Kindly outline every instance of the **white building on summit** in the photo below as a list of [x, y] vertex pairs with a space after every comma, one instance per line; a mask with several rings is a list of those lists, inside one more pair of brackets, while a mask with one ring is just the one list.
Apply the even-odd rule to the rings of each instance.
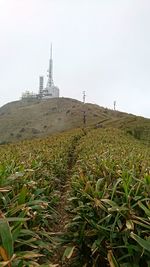
[[52, 51], [52, 45], [51, 43], [50, 58], [49, 62], [48, 77], [47, 84], [45, 88], [44, 87], [44, 77], [42, 76], [40, 76], [39, 81], [39, 93], [40, 97], [44, 99], [51, 98], [58, 98], [59, 96], [59, 88], [54, 85], [53, 78], [53, 68]]

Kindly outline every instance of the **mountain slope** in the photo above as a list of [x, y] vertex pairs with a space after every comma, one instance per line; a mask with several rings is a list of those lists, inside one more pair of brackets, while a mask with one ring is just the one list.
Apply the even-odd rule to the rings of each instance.
[[55, 99], [24, 101], [21, 100], [9, 103], [0, 108], [0, 143], [11, 142], [18, 140], [29, 139], [29, 138], [40, 137], [74, 128], [83, 127], [83, 123], [84, 111], [86, 118], [86, 126], [92, 126], [101, 127], [106, 126], [111, 127], [124, 128], [128, 130], [128, 132], [134, 135], [141, 136], [141, 132], [148, 132], [149, 136], [150, 124], [150, 120], [139, 117], [129, 114], [121, 112], [110, 110], [99, 106], [94, 104], [84, 104], [81, 102], [73, 99], [65, 98], [55, 98]]

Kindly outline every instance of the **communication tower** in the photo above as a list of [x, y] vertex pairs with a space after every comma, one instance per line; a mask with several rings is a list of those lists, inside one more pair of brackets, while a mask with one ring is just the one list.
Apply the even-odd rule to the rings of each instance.
[[50, 51], [50, 55], [49, 64], [48, 73], [47, 78], [48, 76], [46, 88], [43, 88], [44, 77], [43, 79], [41, 75], [40, 78], [41, 76], [39, 83], [39, 91], [40, 97], [44, 99], [51, 98], [58, 98], [59, 96], [59, 89], [58, 87], [54, 85], [53, 76], [53, 67], [52, 50], [52, 45], [51, 43]]

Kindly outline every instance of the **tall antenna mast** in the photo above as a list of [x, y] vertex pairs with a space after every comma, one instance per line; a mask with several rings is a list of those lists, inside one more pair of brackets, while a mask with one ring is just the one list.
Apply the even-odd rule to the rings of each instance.
[[50, 58], [52, 61], [52, 44], [51, 42], [51, 47], [50, 54]]
[[53, 67], [52, 52], [52, 44], [51, 42], [50, 53], [50, 58], [49, 63], [48, 76], [47, 87], [49, 88], [53, 86], [54, 85], [53, 80]]

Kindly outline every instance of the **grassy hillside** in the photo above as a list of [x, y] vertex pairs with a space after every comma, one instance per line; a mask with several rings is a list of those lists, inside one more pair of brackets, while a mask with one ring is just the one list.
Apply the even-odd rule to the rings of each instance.
[[47, 138], [38, 139], [0, 146], [0, 261], [0, 265], [9, 267], [40, 266], [46, 267], [57, 266], [96, 267], [100, 266], [107, 267], [137, 267], [144, 266], [149, 267], [150, 261], [150, 224], [149, 220], [150, 212], [150, 170], [149, 166], [150, 156], [150, 148], [123, 131], [115, 128], [76, 130], [51, 136]]
[[112, 127], [123, 128], [133, 135], [138, 138], [145, 139], [150, 138], [150, 120], [139, 117], [129, 114], [111, 110], [92, 104], [84, 104], [81, 102], [73, 99], [65, 98], [58, 98], [56, 99], [52, 99], [40, 101], [39, 100], [29, 101], [18, 101], [10, 103], [0, 108], [0, 143], [8, 142], [12, 142], [20, 140], [33, 138], [38, 137], [47, 136], [54, 133], [66, 131], [74, 128], [83, 127], [83, 114], [85, 111], [86, 117], [86, 125], [92, 127]]
[[83, 105], [83, 103], [79, 101], [71, 99], [61, 98], [56, 99], [52, 99], [40, 101], [35, 100], [30, 102], [24, 101], [13, 102], [4, 106], [0, 110], [0, 136], [1, 142], [6, 141], [11, 141], [20, 140], [28, 138], [39, 137], [58, 132], [66, 131], [69, 129], [81, 127], [83, 126], [83, 112], [86, 111], [87, 121], [87, 125], [95, 124], [97, 121], [111, 118], [111, 115], [105, 113], [105, 109], [99, 107], [95, 105], [89, 104]]

